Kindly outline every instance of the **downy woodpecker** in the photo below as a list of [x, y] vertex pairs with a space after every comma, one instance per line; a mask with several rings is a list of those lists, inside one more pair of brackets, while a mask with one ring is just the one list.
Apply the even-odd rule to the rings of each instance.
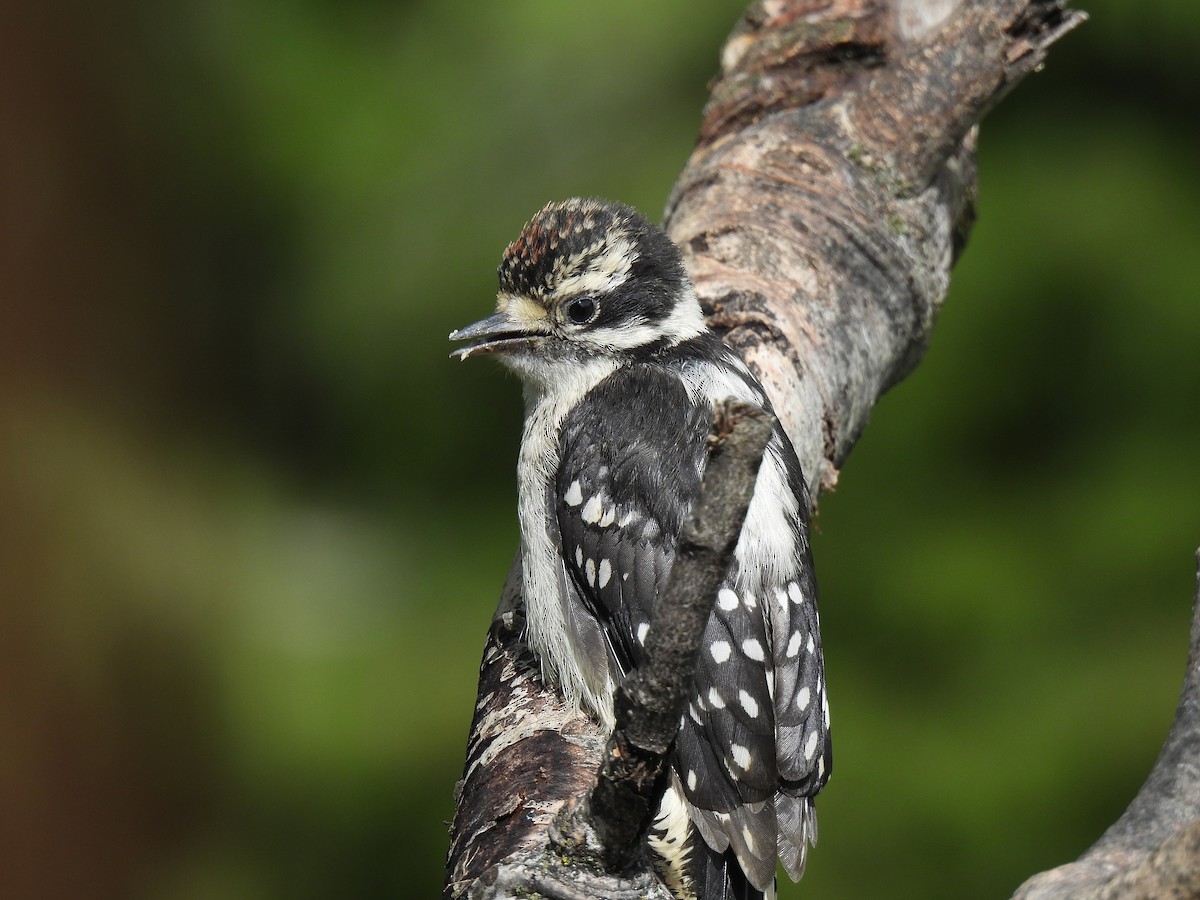
[[[652, 612], [671, 568], [681, 528], [700, 485], [713, 402], [730, 397], [771, 408], [762, 386], [738, 356], [709, 331], [678, 249], [663, 231], [628, 206], [574, 198], [542, 208], [503, 253], [496, 313], [449, 336], [470, 342], [453, 353], [460, 359], [493, 353], [523, 380], [526, 411], [518, 468], [522, 569], [527, 635], [547, 679], [611, 730], [615, 686], [641, 662]], [[676, 737], [669, 780], [647, 842], [666, 885], [680, 899], [773, 896], [777, 858], [794, 881], [803, 873], [808, 845], [818, 837], [812, 800], [830, 776], [832, 757], [816, 590], [808, 536], [809, 497], [792, 444], [777, 423], [764, 458], [743, 531], [704, 633], [691, 700]]]

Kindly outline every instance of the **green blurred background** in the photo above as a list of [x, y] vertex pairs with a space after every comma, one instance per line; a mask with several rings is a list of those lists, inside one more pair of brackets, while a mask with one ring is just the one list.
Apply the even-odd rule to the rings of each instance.
[[[53, 2], [0, 9], [0, 878], [3, 897], [226, 899], [436, 896], [483, 636], [516, 541], [513, 472], [521, 417], [517, 384], [489, 363], [451, 364], [445, 334], [489, 310], [501, 248], [544, 201], [578, 193], [621, 198], [657, 215], [692, 143], [718, 50], [742, 2], [464, 3], [292, 0]], [[815, 540], [837, 747], [836, 776], [821, 800], [821, 843], [797, 897], [1005, 897], [1029, 874], [1077, 855], [1121, 812], [1152, 764], [1170, 721], [1184, 668], [1200, 519], [1200, 303], [1200, 173], [1197, 168], [1200, 8], [1193, 0], [1080, 0], [1094, 17], [987, 120], [981, 142], [981, 214], [925, 362], [880, 404], [835, 493], [822, 497]]]

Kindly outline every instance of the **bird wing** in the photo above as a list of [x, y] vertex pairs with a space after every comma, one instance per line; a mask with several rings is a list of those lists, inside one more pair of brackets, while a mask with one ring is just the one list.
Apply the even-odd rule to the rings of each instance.
[[[780, 836], [780, 827], [812, 820], [810, 799], [829, 772], [817, 776], [818, 760], [827, 758], [827, 733], [820, 712], [823, 697], [819, 639], [815, 618], [815, 591], [805, 534], [807, 506], [801, 518], [789, 523], [798, 544], [788, 547], [788, 558], [760, 574], [731, 568], [706, 627], [696, 671], [695, 693], [679, 725], [674, 765], [704, 842], [719, 854], [731, 847], [751, 881], [762, 889], [773, 880], [777, 852], [793, 875], [802, 867], [810, 830]], [[697, 493], [706, 458], [711, 409], [690, 399], [680, 380], [654, 367], [633, 367], [615, 373], [591, 391], [562, 424], [555, 504], [565, 570], [574, 589], [579, 625], [597, 623], [621, 676], [641, 664], [651, 616], [673, 564], [680, 530]], [[793, 452], [780, 433], [768, 462], [786, 470], [784, 487], [804, 494]], [[798, 703], [807, 687], [808, 703]]]
[[622, 675], [639, 665], [654, 606], [673, 563], [679, 531], [696, 493], [705, 459], [711, 411], [690, 403], [680, 381], [645, 367], [640, 372], [620, 371], [604, 381], [565, 419], [560, 434], [560, 464], [555, 483], [557, 517], [564, 563], [581, 607], [598, 621]]

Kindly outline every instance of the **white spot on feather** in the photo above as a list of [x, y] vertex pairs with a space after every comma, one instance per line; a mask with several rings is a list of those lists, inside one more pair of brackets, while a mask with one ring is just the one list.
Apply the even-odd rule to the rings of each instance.
[[739, 691], [739, 700], [742, 707], [751, 718], [757, 718], [759, 711], [758, 703], [745, 689]]
[[723, 663], [727, 661], [731, 654], [731, 648], [727, 641], [718, 640], [713, 642], [710, 646], [710, 654], [717, 663]]
[[745, 655], [750, 659], [754, 661], [763, 661], [765, 657], [763, 648], [760, 642], [755, 638], [750, 638], [742, 642], [742, 649]]
[[587, 502], [584, 506], [581, 512], [581, 516], [584, 522], [591, 524], [597, 523], [600, 519], [603, 512], [600, 494], [594, 494]]
[[786, 657], [793, 658], [797, 656], [800, 649], [803, 634], [799, 631], [794, 631], [789, 641], [786, 650]]
[[599, 588], [603, 588], [607, 585], [611, 578], [612, 572], [612, 567], [611, 562], [607, 559], [603, 559], [599, 564], [597, 572], [597, 583]]
[[582, 494], [580, 481], [576, 478], [564, 494], [563, 499], [566, 504], [573, 507], [579, 505], [582, 501]]
[[817, 732], [813, 731], [805, 742], [804, 751], [805, 760], [811, 760], [815, 752], [817, 744], [818, 736]]
[[719, 607], [725, 611], [731, 611], [737, 608], [739, 600], [736, 593], [732, 590], [728, 588], [723, 588], [718, 592], [717, 602]]
[[735, 743], [731, 745], [731, 753], [734, 761], [738, 766], [744, 770], [748, 770], [751, 763], [751, 755], [748, 749], [744, 746]]

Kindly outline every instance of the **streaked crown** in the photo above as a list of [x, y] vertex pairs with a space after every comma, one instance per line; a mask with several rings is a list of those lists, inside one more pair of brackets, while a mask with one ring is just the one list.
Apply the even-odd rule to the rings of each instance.
[[574, 198], [544, 206], [526, 225], [516, 240], [508, 245], [498, 270], [501, 293], [531, 298], [545, 305], [569, 296], [584, 294], [608, 298], [606, 319], [615, 319], [623, 312], [630, 312], [635, 295], [638, 301], [637, 315], [644, 321], [662, 320], [689, 286], [679, 251], [662, 230], [633, 208], [608, 201]]
[[610, 358], [634, 351], [653, 351], [674, 346], [706, 333], [702, 311], [683, 266], [680, 252], [663, 231], [629, 206], [592, 199], [572, 199], [540, 209], [506, 250], [498, 270], [500, 286], [494, 315], [452, 333], [451, 340], [472, 341], [451, 354], [460, 359], [493, 353], [528, 380], [544, 382], [551, 380], [553, 367], [602, 355]]

